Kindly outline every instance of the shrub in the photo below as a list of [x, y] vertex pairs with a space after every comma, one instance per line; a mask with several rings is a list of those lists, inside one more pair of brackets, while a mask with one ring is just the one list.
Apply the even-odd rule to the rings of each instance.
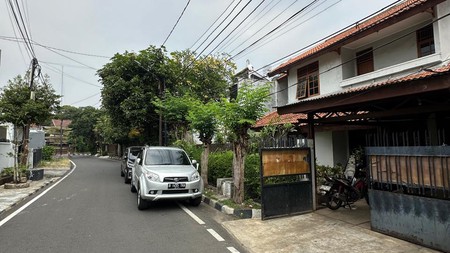
[[218, 152], [210, 153], [209, 157], [208, 166], [208, 180], [209, 184], [216, 186], [217, 178], [221, 178], [232, 177], [232, 165], [233, 153], [230, 151], [226, 151], [222, 152]]
[[258, 153], [253, 153], [255, 154], [251, 154], [247, 155], [245, 162], [245, 169], [244, 173], [245, 177], [245, 198], [248, 199], [259, 200], [261, 196], [261, 192], [260, 171], [260, 157]]
[[14, 172], [14, 168], [12, 167], [7, 167], [2, 170], [0, 175], [3, 176], [12, 176]]
[[42, 159], [48, 161], [52, 160], [52, 158], [55, 152], [55, 148], [51, 146], [44, 146], [42, 150]]

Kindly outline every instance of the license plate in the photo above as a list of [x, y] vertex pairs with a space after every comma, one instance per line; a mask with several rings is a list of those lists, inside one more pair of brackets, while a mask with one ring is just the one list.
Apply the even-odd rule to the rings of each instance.
[[329, 192], [327, 191], [330, 191], [331, 187], [332, 186], [322, 185], [319, 187], [319, 190], [325, 191]]
[[169, 184], [168, 185], [168, 189], [181, 189], [186, 187], [186, 184], [184, 183], [171, 183]]

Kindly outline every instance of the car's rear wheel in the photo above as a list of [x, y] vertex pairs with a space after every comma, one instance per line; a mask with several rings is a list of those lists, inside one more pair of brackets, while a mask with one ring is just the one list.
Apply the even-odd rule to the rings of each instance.
[[136, 188], [133, 183], [132, 181], [130, 184], [130, 186], [131, 184], [130, 189], [132, 193], [136, 193]]
[[141, 189], [138, 189], [137, 194], [137, 206], [139, 210], [144, 210], [148, 208], [148, 203], [147, 201], [142, 199], [141, 194]]
[[120, 176], [123, 177], [126, 175], [124, 173], [121, 166], [120, 171]]
[[198, 206], [200, 205], [202, 201], [202, 197], [197, 197], [199, 198], [191, 199], [190, 200], [190, 205], [194, 206]]

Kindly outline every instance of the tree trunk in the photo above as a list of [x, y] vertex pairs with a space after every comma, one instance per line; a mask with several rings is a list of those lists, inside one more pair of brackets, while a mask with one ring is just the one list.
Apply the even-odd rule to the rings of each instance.
[[233, 157], [233, 178], [234, 188], [233, 199], [235, 203], [239, 204], [243, 203], [244, 199], [244, 181], [245, 177], [244, 172], [245, 164], [245, 160], [247, 144], [247, 140], [246, 136], [239, 136], [237, 141], [233, 143], [233, 150], [234, 148]]
[[208, 185], [208, 160], [210, 149], [210, 145], [209, 143], [205, 143], [204, 146], [204, 148], [201, 155], [201, 175], [203, 179], [204, 184], [207, 185]]

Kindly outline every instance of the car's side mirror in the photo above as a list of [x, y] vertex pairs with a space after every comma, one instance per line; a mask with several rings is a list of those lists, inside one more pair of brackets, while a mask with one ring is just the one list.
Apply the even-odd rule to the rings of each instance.
[[192, 160], [192, 163], [196, 169], [197, 171], [199, 167], [199, 163], [195, 160]]
[[127, 158], [126, 154], [125, 156], [124, 154], [123, 159], [126, 160]]
[[139, 164], [140, 164], [141, 160], [140, 158], [136, 158], [136, 163]]

